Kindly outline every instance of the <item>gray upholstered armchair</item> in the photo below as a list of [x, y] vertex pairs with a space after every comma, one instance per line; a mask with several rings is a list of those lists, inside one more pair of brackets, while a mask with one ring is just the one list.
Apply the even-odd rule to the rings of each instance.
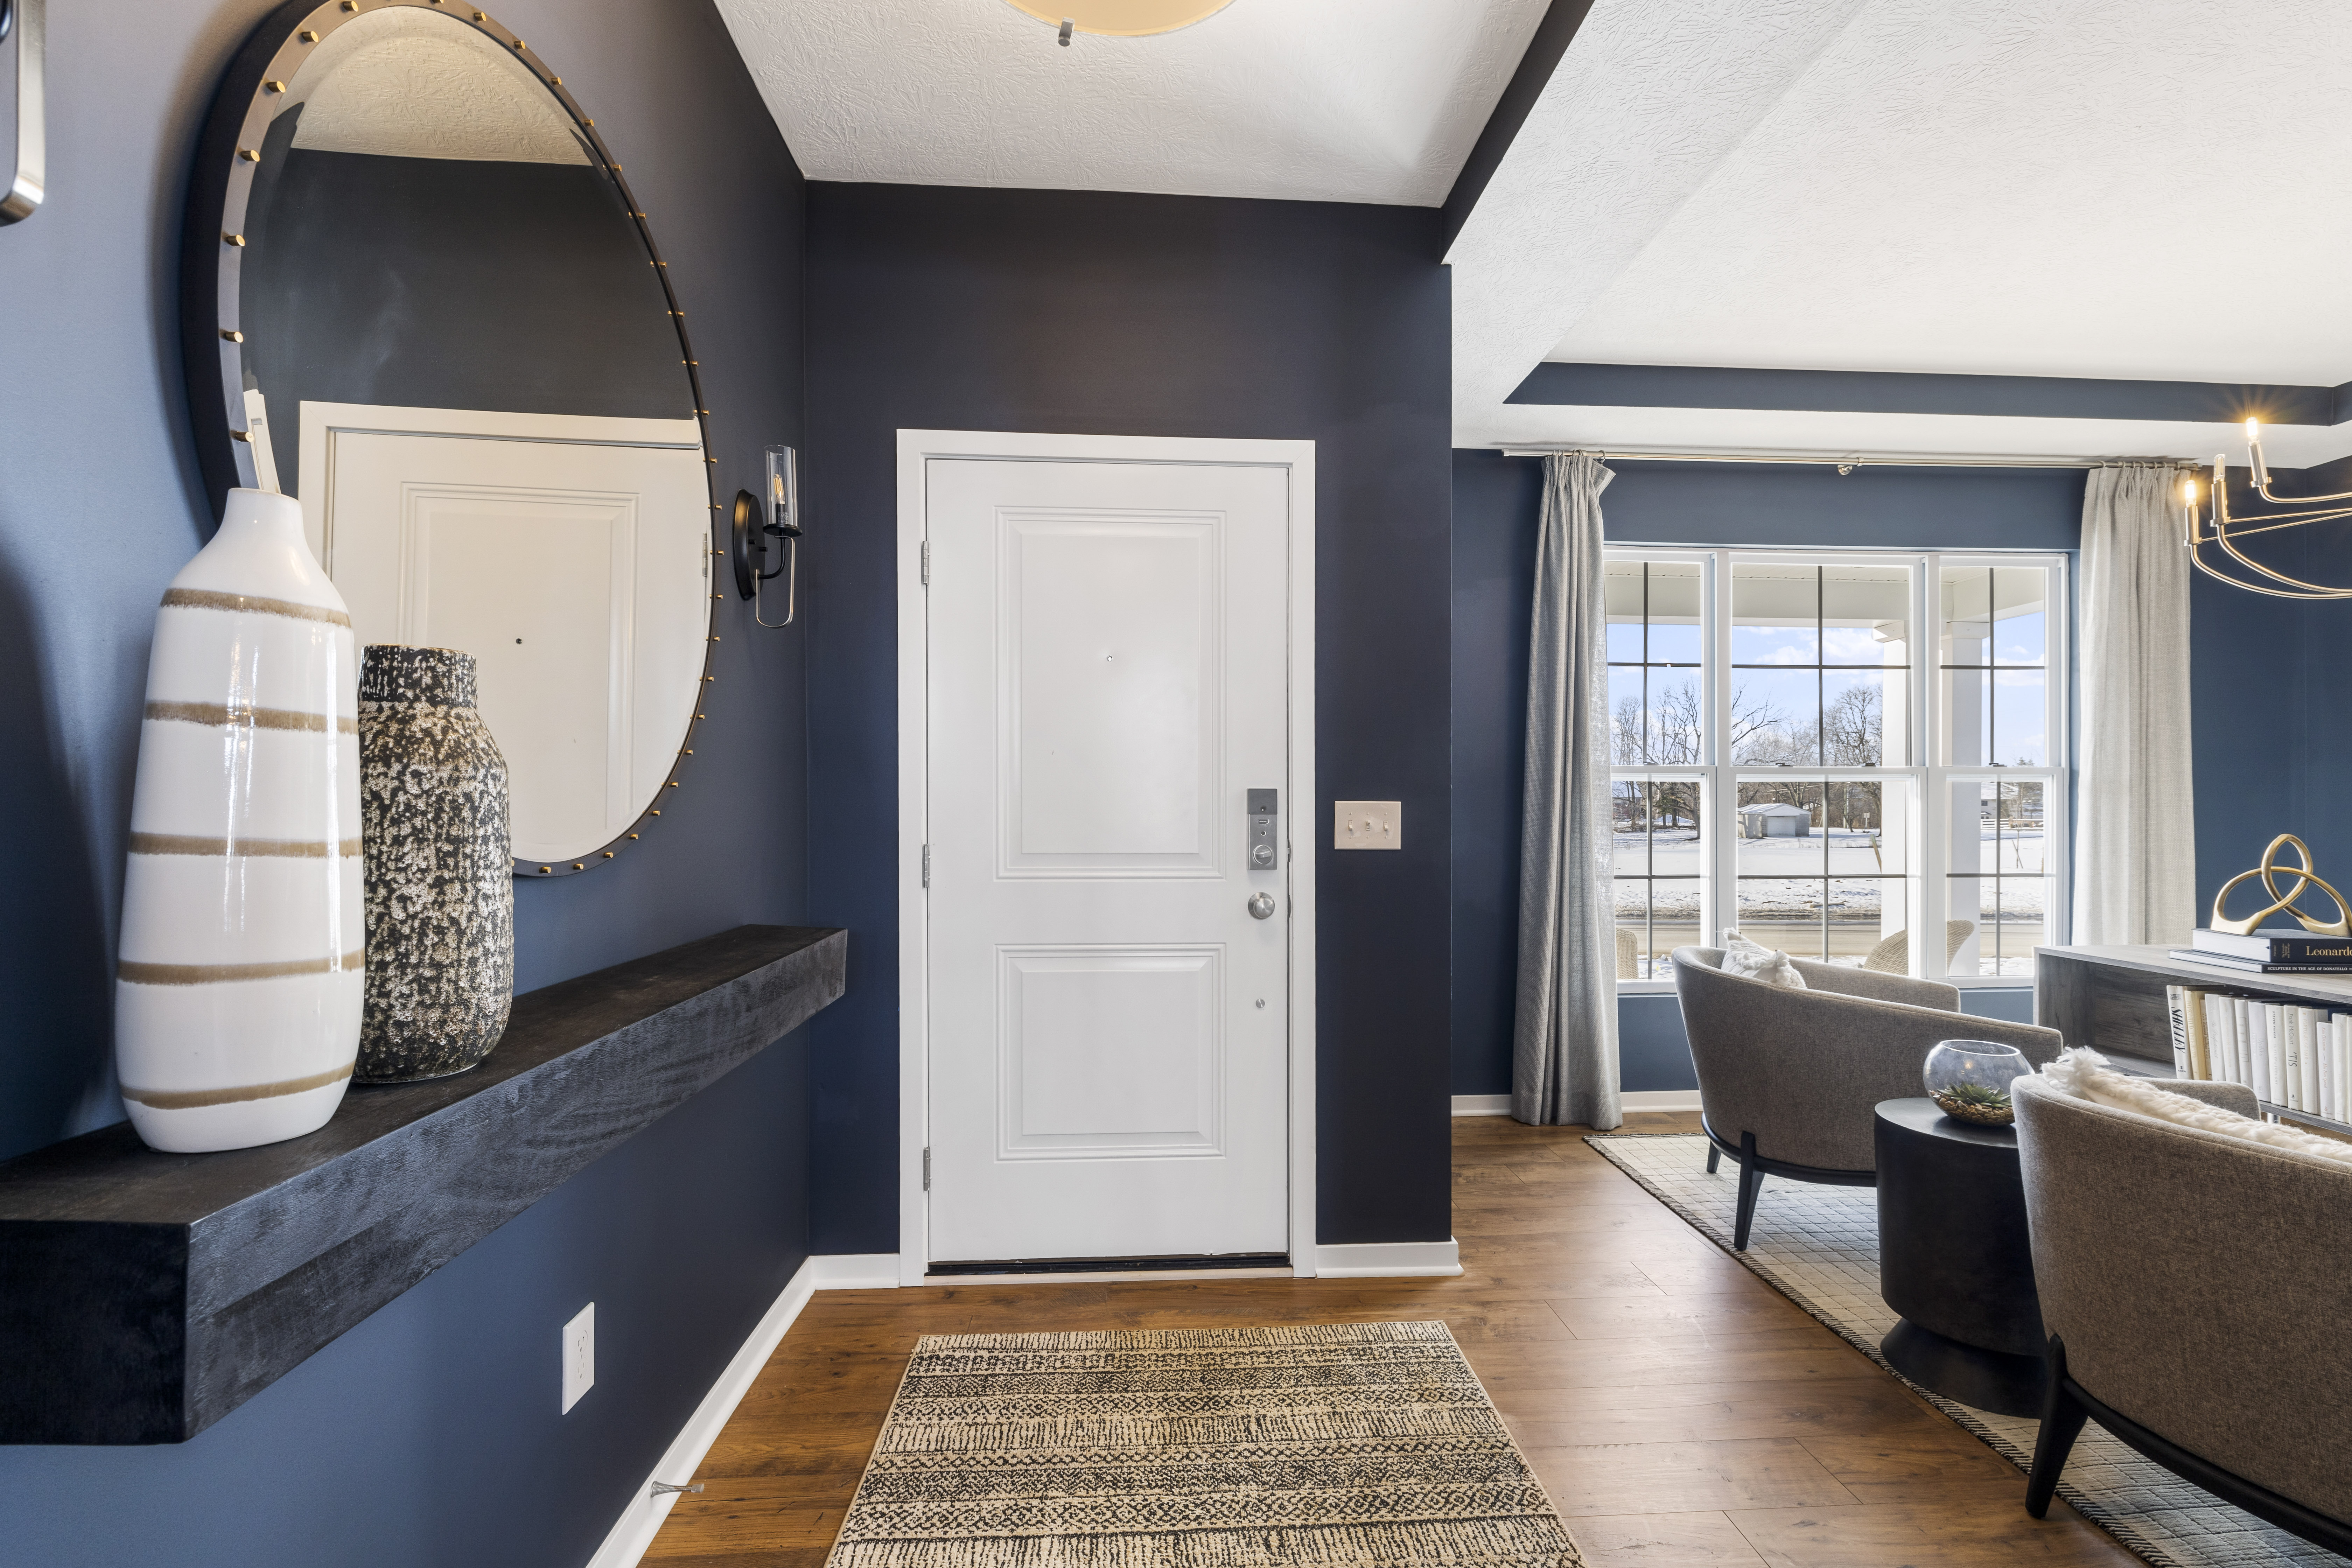
[[1721, 949], [1683, 946], [1671, 954], [1677, 993], [1699, 1082], [1710, 1172], [1726, 1152], [1741, 1164], [1734, 1247], [1747, 1247], [1761, 1177], [1768, 1174], [1830, 1184], [1875, 1186], [1874, 1109], [1881, 1100], [1923, 1094], [1922, 1067], [1933, 1045], [1947, 1038], [1979, 1038], [2013, 1046], [2037, 1065], [2055, 1059], [2063, 1041], [2054, 1030], [1958, 1014], [1958, 991], [1949, 985], [1843, 966], [1796, 961], [1809, 989], [1786, 988], [1723, 972]]
[[[2339, 1554], [2352, 1555], [2352, 1359], [2343, 1326], [2352, 1320], [2352, 1165], [2084, 1101], [2040, 1080], [2021, 1080], [2013, 1091], [2034, 1273], [2049, 1342], [2047, 1403], [2027, 1493], [2027, 1510], [2041, 1518], [2086, 1417], [2144, 1455], [2222, 1499]], [[2158, 1086], [2250, 1116], [2257, 1110], [2252, 1091], [2233, 1084], [2164, 1080]]]

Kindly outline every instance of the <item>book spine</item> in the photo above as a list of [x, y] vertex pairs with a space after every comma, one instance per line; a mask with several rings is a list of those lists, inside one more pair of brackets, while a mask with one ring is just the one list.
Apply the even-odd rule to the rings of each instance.
[[2279, 1073], [2273, 1083], [2280, 1095], [2277, 1103], [2291, 1109], [2301, 1109], [2301, 1008], [2280, 1004], [2273, 1021], [2280, 1033]]
[[2241, 996], [2232, 996], [2231, 1008], [2233, 1058], [2235, 1072], [2234, 1080], [2251, 1089], [2253, 1083], [2251, 1026], [2251, 1010], [2246, 999]]
[[2189, 1076], [2188, 1037], [2184, 988], [2177, 985], [2167, 985], [2166, 990], [2169, 1039], [2175, 1077], [2184, 1079]]
[[2284, 1104], [2288, 1043], [2288, 1026], [2285, 1016], [2286, 1004], [2266, 1001], [2259, 1004], [2263, 1015], [2264, 1039], [2267, 1066], [2266, 1092], [2262, 1097], [2275, 1104]]
[[2321, 1101], [2318, 1031], [2326, 1015], [2315, 1007], [2299, 1008], [2300, 1073], [2297, 1087], [2300, 1099], [2299, 1108], [2309, 1113], [2318, 1114]]
[[2183, 988], [2189, 1049], [2189, 1076], [2194, 1079], [2210, 1080], [2214, 1077], [2208, 1032], [2209, 1021], [2206, 993], [2195, 988]]
[[2252, 1088], [2259, 1100], [2270, 1100], [2266, 1019], [2263, 1005], [2252, 999], [2242, 999], [2249, 1068], [2248, 1086]]
[[2336, 1025], [2336, 1121], [2352, 1121], [2352, 1013], [2331, 1013], [2327, 1022]]
[[2339, 938], [2302, 935], [2262, 937], [2199, 931], [2192, 939], [2191, 949], [2210, 953], [2232, 955], [2262, 962], [2331, 963], [2338, 966], [2352, 965], [2352, 943]]
[[2336, 1026], [2333, 1016], [2322, 1014], [2315, 1028], [2318, 1066], [2318, 1114], [2336, 1120]]

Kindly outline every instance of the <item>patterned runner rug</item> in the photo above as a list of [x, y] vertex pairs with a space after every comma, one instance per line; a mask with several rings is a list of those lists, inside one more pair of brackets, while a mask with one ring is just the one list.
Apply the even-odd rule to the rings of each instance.
[[[2077, 1441], [2060, 1487], [2060, 1496], [2157, 1568], [2336, 1568], [2347, 1561], [2233, 1508], [2127, 1448], [2093, 1423]], [[1767, 1177], [1759, 1201], [1748, 1252], [1730, 1255], [1884, 1367], [1878, 1343], [1897, 1319], [1879, 1296], [1876, 1197], [1874, 1190], [1824, 1186]], [[1706, 1141], [1701, 1134], [1619, 1134], [1590, 1135], [1585, 1142], [1711, 1240], [1729, 1253], [1736, 1210], [1738, 1167], [1727, 1156], [1715, 1176], [1705, 1171]], [[2029, 1466], [2040, 1422], [1980, 1411], [1903, 1382], [2022, 1469]]]
[[1445, 1326], [1435, 1321], [1223, 1330], [928, 1336], [919, 1341], [829, 1560], [829, 1568], [1403, 1568], [1415, 1565], [1581, 1568], [1578, 1552]]

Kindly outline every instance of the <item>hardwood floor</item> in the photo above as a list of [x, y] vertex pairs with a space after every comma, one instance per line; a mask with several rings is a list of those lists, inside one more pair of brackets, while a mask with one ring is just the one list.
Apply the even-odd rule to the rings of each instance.
[[[1454, 1121], [1454, 1221], [1465, 1273], [1453, 1279], [1201, 1281], [969, 1287], [819, 1293], [803, 1312], [698, 1472], [706, 1492], [682, 1498], [646, 1558], [677, 1568], [820, 1568], [856, 1484], [915, 1339], [920, 1334], [1441, 1319], [1449, 1324], [1594, 1568], [1958, 1568], [1979, 1564], [2129, 1564], [2137, 1562], [2062, 1503], [2042, 1522], [2023, 1513], [2023, 1476], [1701, 1237], [1584, 1144], [1578, 1130], [1529, 1128], [1499, 1117]], [[1637, 1115], [1627, 1131], [1696, 1131], [1696, 1116]]]

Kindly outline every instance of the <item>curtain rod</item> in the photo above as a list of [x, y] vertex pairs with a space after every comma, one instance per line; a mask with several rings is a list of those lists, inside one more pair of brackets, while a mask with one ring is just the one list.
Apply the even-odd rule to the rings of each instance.
[[2196, 460], [2168, 457], [2143, 458], [2103, 458], [1911, 454], [1796, 454], [1782, 452], [1730, 453], [1658, 449], [1599, 450], [1574, 447], [1537, 447], [1497, 443], [1501, 456], [1538, 457], [1563, 454], [1588, 455], [1601, 460], [1648, 460], [1737, 463], [1776, 463], [1838, 467], [1843, 470], [1869, 466], [1897, 466], [2086, 468], [2114, 464], [2147, 464], [2188, 468], [2201, 467]]

